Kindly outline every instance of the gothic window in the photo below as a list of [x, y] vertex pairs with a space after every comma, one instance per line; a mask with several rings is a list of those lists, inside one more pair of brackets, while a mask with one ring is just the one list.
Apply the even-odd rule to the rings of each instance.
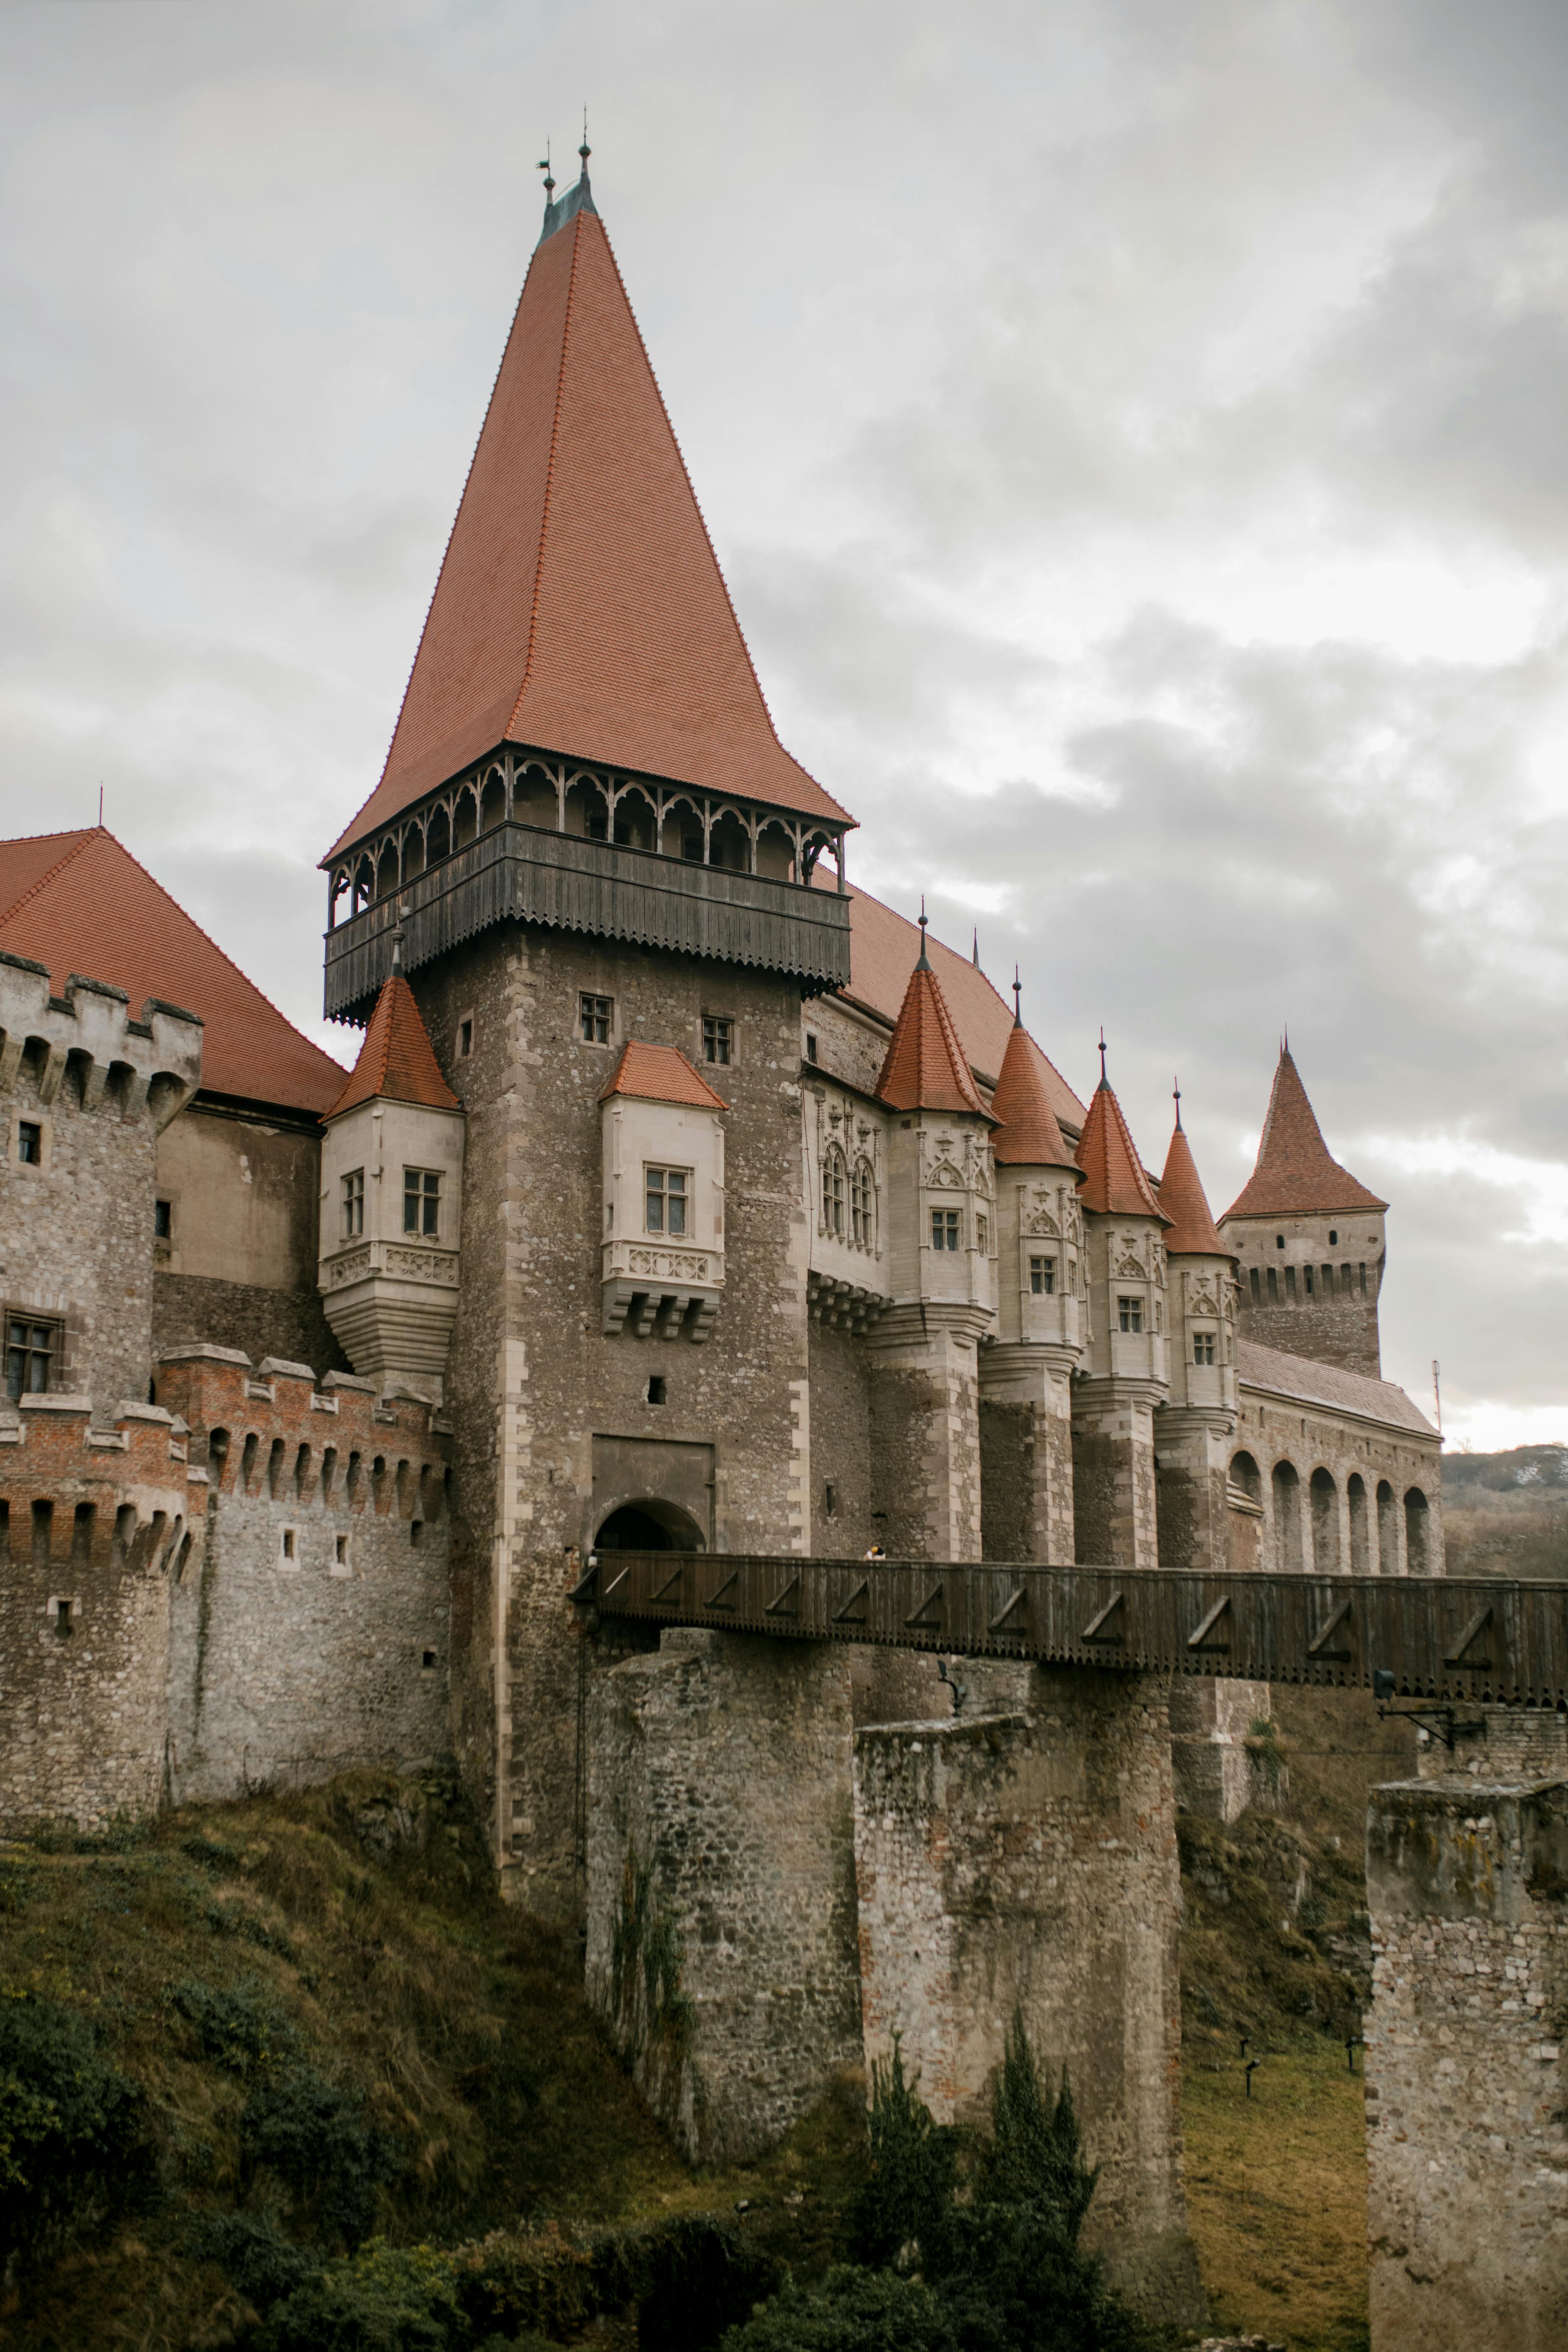
[[1153, 1328], [1156, 1333], [1163, 1331], [1163, 1301], [1157, 1297], [1153, 1303]]
[[843, 1155], [836, 1146], [831, 1146], [824, 1157], [822, 1171], [822, 1217], [824, 1229], [829, 1236], [843, 1238], [845, 1219], [846, 1175]]
[[1194, 1331], [1194, 1363], [1200, 1366], [1212, 1366], [1215, 1360], [1215, 1333], [1212, 1331]]
[[58, 1342], [60, 1328], [58, 1324], [17, 1316], [6, 1317], [6, 1391], [13, 1402], [24, 1395], [47, 1392], [50, 1384], [50, 1371]]
[[1056, 1265], [1054, 1257], [1044, 1255], [1031, 1255], [1029, 1260], [1030, 1287], [1033, 1295], [1051, 1295], [1055, 1292]]
[[604, 1044], [610, 1042], [613, 1024], [613, 998], [584, 992], [580, 996], [580, 1026], [583, 1042]]
[[856, 1246], [867, 1249], [874, 1247], [874, 1195], [872, 1171], [868, 1161], [862, 1157], [856, 1164], [851, 1183], [851, 1206], [852, 1237]]
[[731, 1059], [732, 1022], [727, 1017], [705, 1015], [702, 1019], [702, 1042], [704, 1060], [710, 1064], [727, 1066]]
[[959, 1230], [961, 1214], [955, 1211], [932, 1210], [931, 1213], [931, 1245], [934, 1251], [957, 1252], [960, 1246]]
[[1119, 1297], [1118, 1305], [1120, 1328], [1123, 1332], [1140, 1333], [1142, 1328], [1142, 1301], [1138, 1297]]
[[647, 1233], [684, 1236], [687, 1231], [688, 1188], [690, 1171], [650, 1166], [646, 1169], [646, 1216]]
[[362, 1168], [343, 1175], [341, 1185], [341, 1237], [345, 1242], [360, 1237], [363, 1229], [364, 1172]]
[[438, 1234], [441, 1177], [438, 1171], [405, 1167], [405, 1173], [403, 1229], [405, 1234], [435, 1237]]

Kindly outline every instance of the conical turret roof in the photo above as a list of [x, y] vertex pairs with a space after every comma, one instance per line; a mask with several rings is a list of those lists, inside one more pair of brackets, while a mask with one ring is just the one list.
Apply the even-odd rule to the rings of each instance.
[[925, 953], [923, 930], [921, 954], [910, 978], [875, 1091], [878, 1099], [900, 1111], [928, 1109], [966, 1112], [990, 1118], [973, 1080], [939, 983]]
[[1271, 1216], [1365, 1208], [1382, 1212], [1388, 1205], [1331, 1158], [1287, 1042], [1282, 1048], [1253, 1174], [1225, 1216]]
[[1163, 1211], [1141, 1163], [1113, 1090], [1103, 1075], [1090, 1102], [1076, 1156], [1076, 1164], [1085, 1171], [1086, 1181], [1079, 1197], [1083, 1209], [1101, 1213], [1155, 1217], [1163, 1224], [1172, 1222]]
[[386, 1098], [434, 1108], [457, 1109], [461, 1107], [442, 1076], [415, 997], [401, 971], [395, 971], [384, 982], [370, 1020], [358, 1060], [341, 1095], [325, 1115], [329, 1120], [369, 1099]]
[[843, 822], [847, 814], [779, 744], [585, 174], [580, 185], [551, 208], [529, 270], [441, 570], [381, 782], [341, 837], [332, 856], [506, 740]]
[[1178, 1111], [1159, 1189], [1160, 1205], [1173, 1223], [1163, 1240], [1168, 1255], [1232, 1255], [1217, 1232]]
[[1016, 1018], [1008, 1038], [992, 1102], [992, 1115], [1000, 1124], [992, 1142], [997, 1164], [1071, 1167], [1075, 1165], [1047, 1094], [1043, 1056], [1021, 1022]]

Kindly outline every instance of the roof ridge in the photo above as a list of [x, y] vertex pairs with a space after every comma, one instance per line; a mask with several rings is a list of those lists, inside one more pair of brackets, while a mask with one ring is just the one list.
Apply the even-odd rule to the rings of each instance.
[[507, 731], [515, 719], [527, 690], [533, 666], [555, 482], [562, 410], [578, 281], [578, 264], [584, 215], [581, 209], [573, 217], [573, 245], [552, 418], [551, 441], [541, 508], [540, 531], [530, 610], [529, 635], [521, 684], [514, 698]]
[[[40, 876], [10, 905], [0, 909], [0, 924], [8, 921], [17, 913], [42, 889], [82, 853], [97, 833], [103, 832], [110, 840], [118, 840], [102, 825], [81, 829], [77, 833], [72, 847], [61, 856], [45, 873]], [[12, 837], [18, 840], [43, 841], [70, 837], [67, 832], [57, 835], [45, 835]]]

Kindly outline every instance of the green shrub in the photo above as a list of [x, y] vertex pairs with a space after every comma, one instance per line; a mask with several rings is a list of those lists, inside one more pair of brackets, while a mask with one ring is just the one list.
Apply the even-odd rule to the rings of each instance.
[[306, 2254], [279, 2232], [272, 2214], [225, 2213], [205, 2218], [192, 2233], [192, 2250], [198, 2260], [213, 2263], [224, 2271], [238, 2293], [263, 2315], [276, 2304], [300, 2287], [317, 2267]]
[[944, 2246], [945, 2267], [937, 2289], [962, 2352], [1136, 2352], [1146, 2339], [1125, 2308], [1104, 2287], [1098, 2261], [1086, 2257], [1063, 2233], [1054, 2214], [1038, 2204], [984, 2204], [955, 2211]]
[[1067, 2070], [1064, 2064], [1059, 2093], [1054, 2102], [1040, 2082], [1039, 2069], [1020, 2013], [1016, 2011], [993, 2090], [993, 2138], [981, 2169], [981, 2195], [988, 2202], [1037, 2206], [1054, 2218], [1068, 2241], [1075, 2245], [1098, 2183], [1100, 2168], [1086, 2166]]
[[921, 2283], [889, 2271], [844, 2267], [831, 2271], [818, 2287], [791, 2286], [756, 2311], [745, 2326], [730, 2329], [721, 2340], [721, 2352], [961, 2352], [961, 2342], [940, 2299]]
[[927, 2261], [932, 2259], [952, 2207], [956, 2173], [956, 2148], [952, 2134], [936, 2126], [913, 2082], [906, 2081], [898, 2034], [890, 2059], [873, 2062], [869, 2157], [866, 2180], [849, 2214], [849, 2243], [857, 2262], [875, 2265], [893, 2263], [905, 2245], [917, 2243]]
[[472, 2341], [459, 2305], [451, 2256], [427, 2248], [395, 2249], [375, 2240], [351, 2260], [326, 2264], [273, 2308], [256, 2338], [258, 2352], [443, 2352]]
[[249, 1979], [226, 1990], [216, 1990], [198, 1979], [184, 1979], [168, 1988], [163, 1997], [169, 2007], [191, 2025], [203, 2055], [246, 2079], [259, 2074], [297, 2046], [298, 2036], [265, 1988]]
[[0, 1996], [0, 2273], [10, 2275], [86, 2228], [111, 2221], [145, 2193], [152, 2173], [147, 2104], [140, 2087], [100, 2053], [94, 2027], [80, 2013], [48, 1997], [12, 1992]]
[[267, 2074], [252, 2091], [242, 2114], [239, 2129], [242, 2184], [247, 2195], [264, 2173], [289, 2193], [293, 2222], [325, 2245], [353, 2249], [370, 2233], [375, 2223], [378, 2190], [396, 2170], [393, 2143], [353, 2096], [330, 2082], [310, 2063], [302, 2063]]

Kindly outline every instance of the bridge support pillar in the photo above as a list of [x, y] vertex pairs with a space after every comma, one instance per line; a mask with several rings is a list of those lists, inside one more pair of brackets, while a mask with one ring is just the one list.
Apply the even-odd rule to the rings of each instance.
[[1373, 2000], [1365, 2027], [1372, 2352], [1426, 2352], [1430, 2346], [1463, 2344], [1469, 2352], [1555, 2352], [1568, 2309], [1568, 2141], [1563, 2046], [1568, 2032], [1568, 1729], [1557, 1713], [1460, 1705], [1432, 1721], [1458, 1726], [1453, 1749], [1436, 1738], [1424, 1750], [1421, 1779], [1375, 1789], [1368, 1810], [1367, 1878], [1374, 1957]]
[[1226, 1824], [1250, 1806], [1278, 1811], [1289, 1793], [1288, 1769], [1275, 1750], [1258, 1754], [1246, 1746], [1254, 1723], [1268, 1718], [1272, 1701], [1268, 1683], [1219, 1677], [1177, 1676], [1172, 1680], [1170, 1707], [1175, 1801], [1180, 1811]]
[[694, 2160], [742, 2161], [777, 2138], [844, 2068], [861, 2063], [850, 1788], [850, 1653], [842, 1647], [668, 1628], [658, 1652], [627, 1659], [595, 1677], [587, 1707], [586, 1990], [648, 2103]]
[[1105, 2252], [1113, 2276], [1152, 2316], [1189, 2325], [1204, 2319], [1204, 2298], [1185, 2214], [1179, 2117], [1178, 1873], [1164, 1680], [1084, 1669], [1032, 1668], [1017, 1712], [860, 1728], [855, 1738], [855, 1822], [864, 2029], [868, 2058], [887, 2054], [895, 2031], [939, 2121], [984, 2118], [991, 2078], [1016, 2011], [1049, 2077], [1067, 2065], [1091, 2158], [1104, 2168], [1086, 2234]]

